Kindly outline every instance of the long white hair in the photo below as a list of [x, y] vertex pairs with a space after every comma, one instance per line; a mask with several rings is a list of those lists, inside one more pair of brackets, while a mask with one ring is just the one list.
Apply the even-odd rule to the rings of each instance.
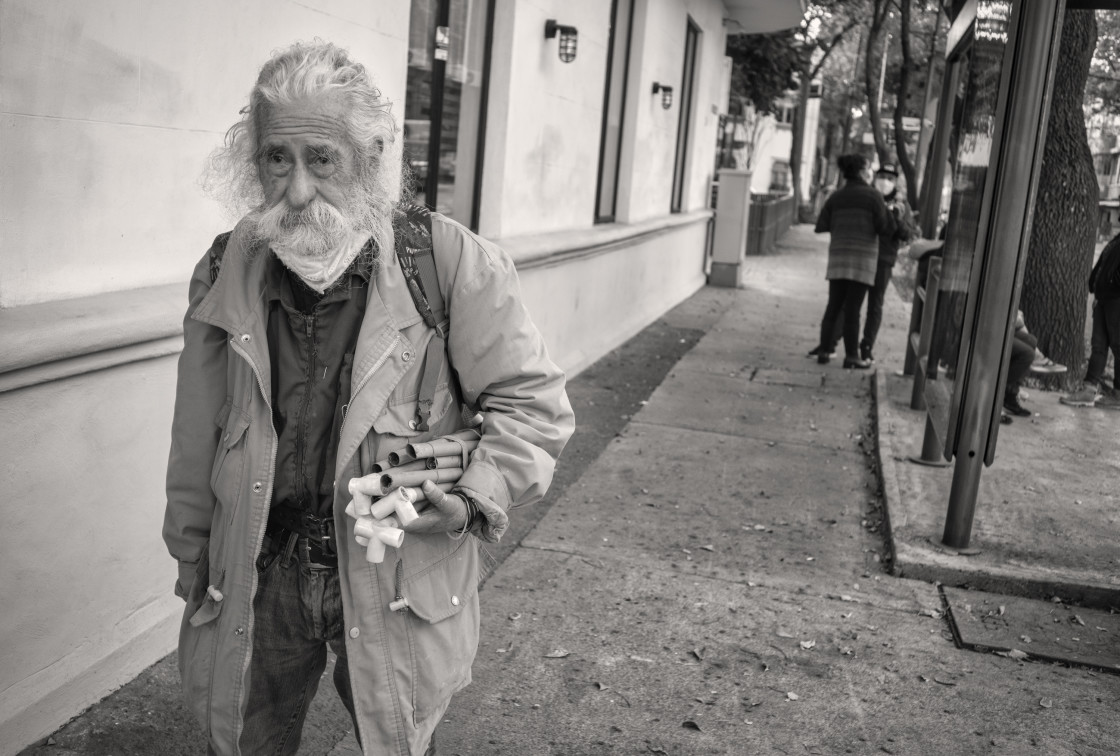
[[342, 130], [356, 154], [355, 183], [347, 212], [356, 230], [372, 235], [379, 249], [392, 250], [392, 224], [394, 209], [402, 194], [401, 168], [399, 158], [391, 148], [399, 130], [391, 113], [391, 104], [374, 85], [365, 67], [351, 59], [346, 51], [331, 43], [316, 40], [311, 43], [296, 43], [274, 55], [262, 68], [240, 120], [227, 131], [224, 144], [211, 155], [203, 181], [204, 187], [236, 217], [265, 210], [265, 200], [258, 174], [261, 128], [271, 108], [327, 95], [342, 96], [344, 101]]

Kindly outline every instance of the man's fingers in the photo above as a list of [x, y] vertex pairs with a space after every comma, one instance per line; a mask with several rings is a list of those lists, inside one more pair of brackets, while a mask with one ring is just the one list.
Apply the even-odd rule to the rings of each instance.
[[428, 500], [437, 507], [441, 507], [446, 502], [447, 494], [440, 489], [433, 481], [427, 480], [422, 483], [421, 488]]

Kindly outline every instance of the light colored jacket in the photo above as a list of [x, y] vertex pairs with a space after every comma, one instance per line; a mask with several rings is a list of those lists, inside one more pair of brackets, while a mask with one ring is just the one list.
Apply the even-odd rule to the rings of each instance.
[[[347, 649], [359, 731], [366, 754], [421, 754], [454, 693], [469, 683], [479, 630], [477, 538], [411, 534], [380, 565], [369, 564], [353, 539], [353, 520], [344, 514], [348, 481], [405, 444], [443, 435], [464, 427], [462, 405], [482, 414], [482, 439], [458, 485], [478, 501], [487, 521], [476, 535], [493, 542], [506, 529], [508, 509], [540, 499], [551, 482], [555, 461], [575, 426], [561, 371], [547, 356], [545, 346], [523, 305], [513, 263], [503, 251], [446, 218], [432, 214], [435, 262], [450, 321], [448, 355], [456, 380], [440, 375], [427, 433], [411, 430], [425, 348], [433, 334], [418, 314], [394, 253], [383, 254], [371, 284], [354, 357], [351, 399], [346, 409], [337, 452], [334, 504]], [[180, 570], [176, 589], [187, 601], [180, 636], [179, 657], [184, 693], [219, 755], [237, 754], [247, 697], [254, 621], [252, 603], [258, 580], [255, 562], [261, 548], [273, 488], [277, 439], [272, 422], [263, 250], [248, 250], [244, 222], [231, 235], [218, 278], [211, 285], [208, 255], [196, 266], [190, 286], [169, 459], [164, 539]], [[392, 613], [387, 605], [402, 595], [410, 608]]]

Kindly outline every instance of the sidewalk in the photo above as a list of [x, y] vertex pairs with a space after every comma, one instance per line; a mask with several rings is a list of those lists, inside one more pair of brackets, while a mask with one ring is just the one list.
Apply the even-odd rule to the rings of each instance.
[[[496, 553], [499, 564], [482, 587], [482, 638], [471, 685], [456, 696], [438, 733], [441, 756], [644, 754], [1109, 754], [1120, 740], [1120, 675], [958, 649], [937, 585], [893, 575], [886, 508], [880, 490], [874, 422], [887, 429], [883, 466], [886, 500], [904, 574], [926, 559], [917, 551], [945, 503], [931, 484], [913, 488], [896, 458], [917, 451], [906, 434], [918, 415], [882, 403], [878, 419], [872, 392], [878, 384], [894, 400], [893, 370], [901, 364], [908, 313], [900, 301], [892, 300], [876, 352], [880, 375], [817, 364], [803, 355], [814, 345], [826, 292], [824, 273], [827, 238], [798, 225], [787, 234], [774, 257], [750, 258], [742, 290], [703, 289], [629, 344], [575, 378], [570, 389], [580, 430], [560, 464], [557, 486], [545, 505], [522, 510]], [[180, 705], [170, 657], [57, 733], [55, 745], [26, 750], [28, 755], [198, 753], [204, 751]], [[1115, 552], [1096, 551], [1116, 522], [1063, 518], [1061, 528], [1088, 528], [1064, 540], [1063, 550], [1040, 547], [1035, 515], [1007, 494], [998, 523], [982, 503], [976, 535], [985, 545], [1007, 537], [1024, 546], [1014, 557], [1023, 573], [1046, 572], [1058, 565], [1115, 577]], [[314, 703], [302, 754], [356, 755], [347, 719], [327, 679]], [[1054, 455], [1054, 448], [1028, 445], [1015, 456], [1011, 432], [1040, 430], [1018, 419], [1003, 435], [994, 476], [1006, 459], [1019, 488], [1068, 485], [1040, 468], [1028, 450]], [[985, 587], [1001, 591], [1001, 547], [990, 545], [969, 563], [997, 577]], [[1115, 496], [1114, 475], [1097, 479], [1099, 494]], [[1103, 461], [1116, 460], [1116, 436], [1099, 448]], [[1052, 418], [1049, 406], [1033, 392], [1027, 405]]]

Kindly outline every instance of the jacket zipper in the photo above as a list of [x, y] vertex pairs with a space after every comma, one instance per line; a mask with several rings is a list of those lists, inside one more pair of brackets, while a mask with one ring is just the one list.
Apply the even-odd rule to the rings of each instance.
[[317, 351], [314, 337], [315, 317], [314, 310], [311, 315], [306, 317], [305, 325], [308, 355], [306, 377], [307, 383], [296, 426], [296, 468], [298, 472], [297, 477], [297, 501], [303, 502], [310, 498], [310, 492], [304, 489], [306, 475], [304, 470], [306, 446], [307, 414], [310, 407], [315, 380]]
[[[257, 365], [240, 346], [235, 338], [231, 338], [229, 342], [232, 350], [247, 362], [256, 377], [258, 388], [268, 408], [269, 423], [272, 434], [272, 450], [264, 499], [267, 505], [271, 500], [275, 471], [278, 440], [272, 420], [272, 409], [270, 398], [265, 390], [262, 375]], [[253, 557], [254, 568], [250, 571], [251, 576], [250, 589], [250, 605], [258, 587], [258, 575], [255, 566], [255, 561], [261, 550], [267, 524], [266, 514], [257, 534]], [[211, 669], [210, 680], [210, 691], [208, 709], [208, 719], [212, 719], [213, 691], [214, 674]], [[247, 640], [250, 644], [255, 623], [255, 615], [251, 612], [246, 630]], [[239, 679], [243, 680], [248, 671], [251, 655], [245, 654]], [[241, 697], [240, 693], [236, 702], [236, 711], [241, 712]]]

